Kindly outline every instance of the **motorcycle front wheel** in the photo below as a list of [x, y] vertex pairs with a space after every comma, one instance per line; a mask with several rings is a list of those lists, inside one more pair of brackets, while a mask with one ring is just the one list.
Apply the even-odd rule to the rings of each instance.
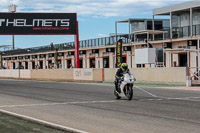
[[133, 87], [129, 86], [127, 86], [125, 94], [129, 101], [130, 100], [131, 100], [133, 96]]

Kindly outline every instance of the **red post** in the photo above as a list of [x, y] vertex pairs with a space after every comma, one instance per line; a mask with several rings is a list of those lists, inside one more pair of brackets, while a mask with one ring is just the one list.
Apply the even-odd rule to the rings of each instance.
[[77, 32], [75, 36], [75, 68], [79, 68], [79, 35], [78, 24], [78, 20], [77, 22]]
[[104, 68], [102, 68], [102, 81], [106, 80], [103, 78], [105, 77], [104, 74]]
[[19, 80], [20, 78], [20, 68], [18, 68], [19, 70]]

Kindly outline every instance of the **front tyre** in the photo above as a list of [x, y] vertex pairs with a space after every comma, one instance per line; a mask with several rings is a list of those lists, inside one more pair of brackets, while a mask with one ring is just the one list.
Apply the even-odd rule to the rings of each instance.
[[128, 99], [128, 100], [132, 100], [133, 94], [133, 87], [131, 86], [127, 86], [127, 88], [126, 93], [125, 93]]

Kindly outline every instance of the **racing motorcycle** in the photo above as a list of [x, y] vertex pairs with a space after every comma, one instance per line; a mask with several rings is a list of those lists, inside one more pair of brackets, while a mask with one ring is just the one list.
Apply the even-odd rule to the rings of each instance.
[[131, 100], [133, 96], [133, 89], [134, 83], [136, 80], [134, 76], [128, 71], [127, 73], [127, 71], [123, 73], [123, 75], [117, 84], [118, 90], [119, 91], [115, 90], [114, 93], [115, 97], [116, 95], [116, 99], [121, 99], [123, 97], [128, 98], [128, 100]]

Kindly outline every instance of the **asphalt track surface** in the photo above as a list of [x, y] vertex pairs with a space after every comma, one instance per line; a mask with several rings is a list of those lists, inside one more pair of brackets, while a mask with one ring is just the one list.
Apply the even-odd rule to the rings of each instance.
[[200, 133], [200, 90], [191, 90], [171, 89], [144, 87], [135, 87], [133, 100], [129, 101], [125, 99], [116, 100], [113, 94], [113, 85], [84, 84], [78, 83], [45, 82], [31, 81], [5, 80], [0, 80], [0, 110], [7, 111], [37, 119], [83, 131], [93, 133]]

